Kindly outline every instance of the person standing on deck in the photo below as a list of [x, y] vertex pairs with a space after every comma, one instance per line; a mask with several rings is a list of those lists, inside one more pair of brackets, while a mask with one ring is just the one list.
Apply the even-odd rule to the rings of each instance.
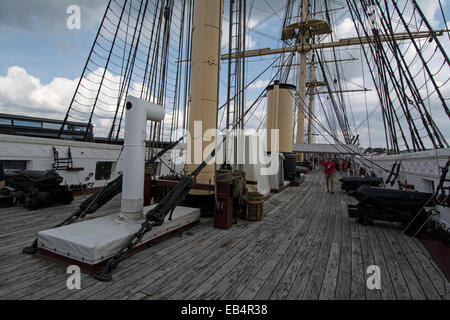
[[2, 162], [0, 162], [0, 188], [4, 187], [5, 185], [5, 180], [3, 166]]
[[326, 180], [327, 192], [328, 193], [334, 194], [334, 181], [335, 169], [336, 167], [334, 162], [332, 161], [330, 156], [328, 156], [326, 161], [323, 162], [325, 176]]

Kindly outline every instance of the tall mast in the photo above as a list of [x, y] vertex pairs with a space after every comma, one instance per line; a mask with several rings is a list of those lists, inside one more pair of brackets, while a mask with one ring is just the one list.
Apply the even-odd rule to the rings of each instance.
[[[186, 165], [185, 169], [187, 173], [192, 173], [203, 160], [202, 155], [210, 143], [202, 139], [207, 130], [218, 128], [217, 127], [218, 90], [220, 66], [220, 59], [221, 21], [223, 13], [223, 0], [196, 0], [194, 3], [194, 15], [192, 31], [191, 87], [190, 90], [190, 102], [188, 120], [188, 128], [191, 139], [188, 149], [191, 154], [191, 163]], [[215, 164], [214, 162], [207, 165], [197, 177], [197, 182], [204, 184], [215, 184]], [[200, 194], [204, 194], [205, 192], [194, 190], [191, 193]]]
[[[298, 90], [299, 106], [302, 106], [298, 110], [297, 128], [296, 143], [299, 144], [303, 144], [304, 142], [305, 118], [305, 114], [304, 110], [306, 109], [305, 101], [306, 97], [306, 75], [307, 55], [307, 51], [303, 50], [300, 53], [299, 69]], [[309, 1], [307, 0], [302, 0], [302, 22], [307, 20]], [[301, 45], [305, 45], [307, 42], [307, 38], [302, 36], [301, 41]], [[303, 162], [303, 152], [299, 156], [299, 162]]]
[[[313, 142], [312, 140], [313, 122], [314, 107], [315, 89], [316, 78], [315, 71], [315, 64], [311, 62], [310, 67], [310, 92], [309, 96], [308, 117], [308, 144], [312, 144]], [[314, 54], [313, 56], [313, 62], [314, 60]]]

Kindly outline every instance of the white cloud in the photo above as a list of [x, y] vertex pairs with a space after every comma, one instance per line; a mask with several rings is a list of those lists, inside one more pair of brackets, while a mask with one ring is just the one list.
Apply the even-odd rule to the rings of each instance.
[[6, 77], [0, 76], [0, 111], [4, 113], [12, 113], [24, 115], [51, 117], [61, 117], [66, 111], [76, 86], [78, 79], [54, 78], [50, 83], [45, 85], [41, 83], [40, 79], [29, 75], [25, 69], [17, 66], [9, 67]]
[[347, 17], [342, 22], [338, 24], [337, 29], [337, 35], [339, 38], [343, 38], [356, 37], [357, 33], [355, 29], [353, 20], [351, 18]]
[[255, 27], [257, 25], [258, 21], [254, 18], [250, 18], [248, 21], [248, 28], [250, 28], [250, 29]]
[[[80, 78], [70, 79], [57, 77], [47, 84], [42, 84], [40, 79], [29, 74], [24, 68], [14, 66], [9, 68], [6, 76], [0, 76], [0, 113], [5, 113], [62, 120], [67, 111]], [[104, 85], [99, 96], [93, 119], [94, 133], [96, 137], [104, 137], [108, 135], [118, 100], [118, 88], [121, 78], [106, 71]], [[69, 120], [75, 121], [88, 122], [89, 117], [93, 102], [97, 94], [98, 83], [104, 69], [100, 68], [87, 75], [88, 80], [84, 79], [72, 106], [73, 110], [70, 114]], [[169, 139], [172, 120], [174, 114], [173, 110], [167, 110], [163, 134], [165, 139]], [[141, 90], [142, 84], [134, 83], [127, 94], [139, 97]], [[178, 127], [182, 127], [183, 121], [183, 111], [178, 112]], [[123, 118], [121, 135], [118, 137], [123, 137]], [[151, 96], [150, 100], [155, 101]], [[120, 110], [118, 115], [120, 119]]]
[[[439, 1], [419, 0], [417, 1], [423, 13], [429, 22], [432, 26], [433, 27], [438, 27], [439, 25], [439, 21], [436, 16], [440, 9], [439, 6]], [[443, 0], [442, 3], [443, 7], [445, 7], [445, 2], [447, 1]]]
[[[57, 77], [47, 84], [42, 84], [39, 78], [33, 76], [27, 73], [25, 69], [17, 66], [9, 67], [6, 76], [0, 76], [0, 112], [21, 115], [55, 119], [62, 120], [67, 111], [78, 83], [79, 79], [70, 79]], [[114, 91], [103, 88], [98, 101], [96, 115], [93, 120], [96, 136], [106, 136], [111, 125], [111, 120], [113, 112], [117, 103], [117, 98], [114, 98]], [[93, 91], [96, 85], [88, 81], [82, 81], [85, 87], [80, 87], [79, 92], [83, 95], [77, 95], [73, 108], [83, 112], [90, 112], [89, 104], [91, 104], [97, 92]], [[69, 120], [76, 121], [82, 120], [87, 123], [89, 114], [72, 112]], [[101, 74], [103, 69], [96, 69], [95, 74], [91, 73], [87, 78], [93, 82], [97, 82], [99, 77], [97, 74]], [[113, 76], [107, 73], [106, 78], [113, 80]], [[83, 106], [84, 103], [89, 106]], [[115, 81], [118, 81], [117, 76]]]
[[[222, 48], [226, 47], [225, 52], [228, 52], [229, 36], [229, 22], [227, 21], [223, 21], [222, 29], [221, 46]], [[246, 35], [246, 50], [250, 50], [254, 49], [258, 47], [256, 41], [254, 37], [248, 33]], [[249, 24], [249, 28], [251, 28], [251, 25], [255, 26], [256, 22], [252, 19], [250, 19]], [[234, 46], [236, 46], [236, 42], [235, 44], [237, 38], [232, 39]]]
[[257, 80], [249, 86], [249, 89], [253, 89], [258, 90], [267, 87], [269, 83], [269, 80]]

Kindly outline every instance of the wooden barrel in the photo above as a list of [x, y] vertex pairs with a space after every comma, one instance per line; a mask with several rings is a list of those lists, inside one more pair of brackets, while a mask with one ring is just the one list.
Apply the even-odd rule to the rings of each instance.
[[245, 200], [246, 203], [245, 218], [248, 221], [259, 221], [261, 220], [263, 216], [264, 206], [264, 197], [260, 194], [256, 192], [254, 194], [253, 192], [248, 194]]

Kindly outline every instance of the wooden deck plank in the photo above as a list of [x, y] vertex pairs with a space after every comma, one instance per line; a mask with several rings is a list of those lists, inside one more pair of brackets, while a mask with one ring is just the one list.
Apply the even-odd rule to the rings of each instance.
[[[291, 218], [286, 219], [286, 224], [289, 228], [280, 230], [280, 234], [284, 234], [288, 236], [284, 238], [285, 242], [293, 241], [291, 243], [301, 242], [303, 232], [305, 224], [304, 212], [301, 211], [307, 211], [308, 209], [304, 202], [297, 203], [295, 202], [295, 206], [290, 210], [296, 213], [295, 215], [290, 217]], [[219, 284], [214, 290], [221, 294], [216, 295], [212, 295], [212, 298], [216, 297], [219, 298], [226, 290], [230, 286], [222, 286]], [[240, 268], [241, 272], [236, 273], [237, 277], [232, 277], [233, 283], [241, 273], [245, 271], [245, 265]], [[268, 243], [277, 245], [278, 244], [272, 241], [272, 243]], [[252, 262], [247, 265], [251, 266], [253, 264], [253, 260]], [[295, 248], [293, 247], [289, 249], [295, 250]], [[267, 250], [266, 246], [263, 251]], [[232, 272], [235, 273], [236, 269]], [[268, 260], [264, 261], [267, 263]], [[281, 241], [278, 243], [282, 243]], [[307, 199], [307, 197], [304, 198]]]
[[[180, 294], [186, 295], [197, 289], [208, 280], [211, 282], [212, 275], [221, 270], [227, 272], [230, 267], [232, 271], [233, 266], [246, 254], [252, 251], [257, 241], [261, 241], [269, 234], [263, 231], [247, 248], [244, 243], [238, 242], [240, 238], [235, 238], [224, 243], [221, 247], [205, 248], [214, 252], [209, 252], [203, 256], [199, 257], [187, 265], [180, 265], [178, 269], [171, 274], [163, 277], [141, 289], [140, 292], [146, 293], [150, 299], [160, 299], [180, 288], [179, 283], [184, 282], [183, 290]], [[216, 278], [216, 281], [221, 280]], [[202, 293], [198, 293], [200, 296]]]
[[[280, 216], [279, 221], [274, 221], [274, 223], [260, 222], [265, 224], [269, 229], [269, 233], [264, 236], [265, 242], [259, 247], [261, 251], [266, 250], [272, 244], [278, 245], [292, 240], [297, 232], [302, 226], [303, 222], [295, 223], [299, 203], [293, 202], [289, 204], [285, 204], [282, 207], [284, 211]], [[230, 266], [224, 266], [210, 277], [189, 295], [185, 298], [202, 298], [209, 293], [208, 285], [204, 285], [210, 283], [209, 288], [214, 288], [212, 299], [215, 296], [220, 297], [225, 292], [226, 288], [232, 284], [239, 275], [245, 268], [245, 261], [241, 265], [239, 261], [232, 261]], [[229, 277], [232, 282], [226, 282], [226, 284], [220, 285], [220, 280], [227, 281], [230, 274], [238, 272], [233, 277]], [[285, 240], [278, 243], [273, 241], [272, 237], [277, 237], [280, 235], [279, 241], [284, 238]], [[255, 257], [252, 255], [248, 254], [250, 261], [250, 265]]]
[[347, 202], [341, 199], [340, 202], [340, 209], [342, 220], [341, 252], [339, 263], [338, 277], [337, 282], [336, 293], [335, 298], [338, 300], [349, 300], [351, 296], [351, 240], [350, 225], [350, 221], [348, 217]]
[[[407, 260], [405, 254], [401, 248], [398, 244], [395, 238], [390, 230], [393, 226], [387, 226], [381, 230], [386, 237], [395, 255], [395, 257], [400, 267], [401, 272], [402, 272], [411, 295], [412, 299], [417, 300], [421, 300], [425, 299], [425, 295], [420, 285], [419, 281]], [[398, 229], [394, 231], [398, 232]]]
[[244, 290], [248, 284], [259, 271], [264, 264], [268, 261], [278, 247], [278, 244], [282, 242], [286, 235], [279, 234], [276, 238], [272, 238], [272, 245], [268, 246], [257, 258], [256, 260], [245, 268], [237, 278], [237, 280], [225, 291], [221, 297], [221, 299], [231, 300], [234, 299], [238, 299], [243, 290]]
[[383, 234], [382, 230], [383, 224], [376, 224], [371, 226], [374, 231], [379, 243], [386, 261], [387, 272], [389, 273], [397, 299], [400, 300], [410, 300], [411, 296], [405, 280], [398, 264], [395, 258], [395, 255], [392, 250], [387, 240]]
[[336, 296], [337, 283], [340, 266], [341, 251], [342, 243], [342, 229], [343, 219], [342, 215], [340, 202], [342, 197], [340, 193], [338, 193], [338, 196], [334, 197], [331, 206], [335, 216], [335, 222], [332, 241], [328, 259], [320, 292], [319, 297], [320, 300], [334, 300]]
[[423, 246], [421, 242], [416, 238], [412, 238], [405, 235], [400, 234], [404, 241], [408, 246], [413, 253], [439, 294], [442, 298], [446, 298], [446, 284], [448, 282], [445, 276], [430, 256], [427, 256], [428, 252], [426, 251], [427, 254], [422, 250]]
[[[285, 239], [297, 239], [301, 238], [299, 231], [304, 228], [305, 222], [304, 215], [302, 211], [307, 209], [305, 202], [312, 190], [307, 190], [301, 201], [284, 205], [287, 208], [283, 226], [277, 227], [277, 230], [273, 230], [271, 234], [266, 239], [267, 241], [263, 244], [258, 246], [258, 250], [247, 256], [241, 261], [238, 263], [237, 267], [232, 269], [220, 282], [213, 287], [213, 289], [207, 292], [208, 299], [219, 299], [242, 275], [248, 272], [248, 269], [255, 265], [260, 265], [262, 259], [257, 259], [264, 256], [262, 253], [267, 251], [272, 252]], [[235, 295], [230, 299], [236, 299], [237, 295]], [[289, 212], [294, 213], [289, 215]]]
[[164, 267], [172, 261], [176, 261], [183, 254], [191, 253], [194, 247], [208, 240], [214, 236], [214, 232], [204, 225], [200, 225], [193, 233], [198, 236], [192, 240], [189, 236], [183, 236], [182, 238], [174, 237], [174, 243], [169, 246], [164, 246], [164, 242], [155, 245], [123, 261], [115, 271], [113, 275], [113, 281], [105, 283], [99, 282], [92, 278], [88, 278], [87, 285], [84, 289], [77, 292], [69, 292], [63, 288], [63, 289], [51, 295], [46, 297], [46, 299], [86, 299], [98, 295], [102, 295], [107, 296], [119, 290], [141, 278], [146, 272], [150, 272]]
[[[84, 293], [69, 295], [66, 290], [62, 289], [59, 296], [52, 295], [48, 298], [64, 298], [72, 296], [79, 297], [88, 297], [93, 294], [101, 291], [106, 290], [104, 294], [107, 295], [110, 289], [105, 289], [109, 286], [102, 287], [98, 282], [94, 281], [90, 278], [87, 279], [92, 281], [91, 285], [87, 289], [83, 289]], [[116, 270], [115, 276], [117, 276], [120, 280], [115, 282], [117, 283], [114, 286], [115, 290], [120, 290], [144, 276], [141, 272], [133, 273], [129, 274], [129, 270], [121, 271], [119, 267], [119, 270]], [[165, 250], [162, 250], [155, 255], [157, 256], [149, 256], [147, 260], [142, 262], [141, 269], [148, 270], [145, 266], [147, 264], [154, 265], [150, 262], [157, 260]], [[132, 264], [136, 264], [135, 257], [139, 255], [139, 254], [124, 261], [120, 266], [126, 267], [128, 261]], [[216, 231], [210, 228], [208, 230], [213, 233], [217, 233], [217, 229]], [[159, 244], [154, 247], [158, 248], [163, 244]], [[148, 253], [145, 251], [140, 254], [142, 255]], [[61, 297], [61, 292], [63, 293]]]
[[401, 250], [406, 260], [411, 268], [421, 287], [426, 299], [440, 299], [442, 298], [436, 288], [418, 259], [415, 254], [410, 248], [406, 242], [411, 242], [411, 237], [405, 241], [405, 240], [401, 235], [401, 230], [388, 229], [392, 236], [392, 239], [395, 239], [398, 246]]
[[358, 225], [356, 221], [350, 221], [351, 245], [351, 294], [350, 296], [351, 300], [361, 300], [365, 299], [366, 286], [365, 277], [365, 271], [363, 265], [362, 257], [361, 244], [359, 230]]
[[[294, 237], [290, 237], [283, 241], [274, 252], [270, 258], [264, 263], [260, 269], [239, 296], [239, 299], [260, 299], [256, 296], [259, 294], [269, 297], [283, 274], [279, 271], [275, 269], [275, 279], [269, 280], [273, 273], [275, 268], [278, 268], [278, 263], [281, 263], [281, 268], [283, 268], [284, 261], [280, 261], [284, 254], [288, 249], [293, 240]], [[303, 234], [307, 230], [301, 230], [300, 228], [299, 234]], [[313, 210], [311, 210], [310, 216], [314, 214]], [[295, 252], [291, 251], [289, 258]], [[287, 261], [287, 258], [283, 259]]]
[[393, 285], [394, 285], [392, 281], [390, 272], [386, 272], [388, 269], [385, 257], [381, 248], [381, 245], [378, 240], [373, 227], [366, 228], [368, 236], [373, 255], [374, 255], [374, 264], [380, 267], [380, 270], [384, 270], [381, 279], [381, 288], [380, 292], [382, 300], [392, 300], [396, 299], [396, 296]]
[[[278, 247], [281, 242], [278, 242], [276, 238], [272, 245], [263, 252], [254, 263], [253, 263], [245, 269], [241, 277], [239, 277], [237, 281], [236, 280], [232, 286], [231, 285], [221, 298], [224, 299], [234, 299], [238, 298], [245, 289], [249, 283], [253, 279], [255, 275], [259, 273], [261, 266], [265, 265]], [[305, 205], [310, 196], [311, 192], [313, 192], [313, 188], [308, 188], [310, 193], [306, 193], [299, 201], [299, 206], [301, 207], [301, 211], [304, 211], [307, 215], [309, 208], [309, 204]], [[298, 217], [296, 223], [301, 224], [301, 228], [306, 232], [308, 224], [308, 221], [303, 214]], [[302, 233], [299, 231], [298, 237], [303, 237]], [[304, 191], [307, 188], [303, 188]]]
[[[419, 240], [401, 234], [398, 227], [391, 223], [376, 223], [372, 226], [361, 226], [348, 217], [346, 204], [356, 202], [352, 197], [338, 191], [334, 196], [324, 193], [324, 179], [321, 173], [314, 172], [307, 175], [304, 183], [298, 188], [289, 188], [278, 194], [274, 194], [265, 203], [265, 215], [262, 221], [251, 223], [243, 221], [229, 230], [212, 229], [212, 219], [203, 219], [201, 224], [192, 228], [192, 236], [174, 237], [153, 246], [123, 261], [113, 275], [113, 282], [99, 283], [86, 274], [82, 274], [82, 289], [71, 291], [66, 288], [66, 268], [35, 256], [21, 254], [22, 248], [32, 242], [38, 231], [52, 226], [67, 217], [86, 197], [77, 199], [70, 205], [30, 211], [17, 207], [0, 210], [0, 261], [0, 299], [184, 299], [188, 298], [223, 299], [381, 299], [448, 299], [449, 284], [442, 272]], [[366, 268], [372, 264], [380, 266], [382, 274], [382, 289], [373, 291], [366, 288]], [[119, 196], [92, 217], [116, 212], [120, 206]]]
[[[299, 207], [296, 211], [296, 219], [302, 219], [302, 224], [301, 228], [290, 234], [284, 241], [280, 242], [275, 250], [273, 250], [271, 256], [262, 263], [259, 269], [258, 268], [254, 268], [255, 273], [253, 273], [254, 277], [248, 281], [246, 281], [246, 286], [241, 284], [240, 288], [240, 292], [238, 296], [239, 299], [248, 299], [250, 294], [253, 298], [257, 294], [261, 287], [269, 276], [275, 266], [280, 260], [283, 255], [288, 249], [296, 238], [302, 237], [305, 232], [305, 227], [307, 230], [307, 223], [305, 223], [303, 219], [309, 220], [306, 218], [312, 214], [310, 209], [311, 205], [309, 200], [311, 195], [314, 193], [313, 187], [310, 194], [303, 199], [307, 204], [301, 204], [301, 210]], [[295, 220], [291, 223], [296, 223]]]
[[[367, 229], [371, 227], [369, 227], [359, 224], [358, 225], [361, 245], [363, 264], [363, 269], [365, 277], [364, 278], [366, 282], [369, 275], [367, 273], [369, 266], [376, 265], [373, 253], [368, 236], [368, 232]], [[380, 289], [369, 289], [366, 283], [365, 288], [365, 294], [367, 300], [381, 300], [381, 294]]]
[[316, 212], [318, 218], [315, 222], [318, 224], [312, 228], [311, 237], [308, 244], [303, 249], [302, 256], [304, 257], [300, 268], [296, 274], [293, 282], [285, 299], [293, 300], [297, 300], [302, 298], [311, 275], [318, 252], [320, 248], [325, 231], [327, 228], [327, 222], [328, 220], [326, 215], [322, 209], [325, 203], [325, 196], [322, 196], [322, 200], [320, 204], [317, 208], [319, 212]]
[[[162, 297], [166, 295], [168, 299], [184, 299], [195, 290], [201, 286], [204, 279], [210, 277], [218, 277], [217, 273], [218, 265], [212, 265], [206, 267], [198, 272], [198, 274], [193, 274], [195, 269], [180, 276], [176, 282], [172, 282], [168, 287], [163, 289], [161, 293], [154, 296], [153, 298]], [[257, 256], [262, 257], [259, 254], [267, 244], [269, 241], [281, 241], [284, 235], [280, 234], [268, 237], [259, 245], [259, 249], [256, 249], [251, 256], [246, 259], [245, 258], [237, 264], [237, 268], [232, 267], [227, 273], [225, 269], [225, 276], [214, 286], [208, 287], [212, 291], [210, 296], [209, 293], [207, 299], [213, 299], [213, 295], [217, 300], [223, 294], [227, 287], [231, 286], [237, 277], [243, 273], [242, 269], [246, 267], [245, 261], [246, 262]], [[232, 296], [228, 299], [235, 299], [235, 296]], [[198, 263], [195, 267], [199, 267]]]
[[[247, 263], [246, 258], [251, 261], [256, 250], [255, 246], [259, 242], [270, 237], [270, 233], [262, 231], [256, 240], [238, 247], [235, 250], [234, 254], [230, 257], [220, 261], [218, 264], [214, 263], [207, 268], [211, 271], [205, 274], [205, 277], [195, 284], [196, 288], [191, 293], [186, 296], [186, 299], [214, 299], [214, 296], [219, 296], [222, 294], [214, 290], [216, 286], [219, 286], [221, 282], [226, 281], [225, 277], [232, 272], [239, 272], [239, 268], [243, 266], [243, 263]], [[208, 294], [210, 290], [213, 290], [211, 297]], [[267, 244], [268, 240], [262, 243]]]
[[[219, 257], [224, 254], [227, 250], [233, 248], [237, 243], [241, 243], [240, 239], [250, 232], [254, 232], [259, 226], [258, 224], [250, 223], [246, 229], [240, 229], [234, 228], [224, 232], [224, 236], [218, 241], [212, 242], [210, 247], [205, 248], [200, 255], [192, 256], [184, 263], [177, 265], [173, 271], [158, 279], [150, 277], [142, 282], [125, 289], [126, 295], [135, 293], [147, 287], [151, 290], [150, 287], [158, 286], [162, 283], [164, 285], [170, 285], [171, 281], [178, 278], [177, 274], [184, 274], [181, 277], [185, 279], [184, 275], [185, 269], [189, 270], [195, 268], [199, 272], [200, 272], [209, 266], [208, 261], [215, 258], [215, 256]], [[242, 241], [246, 241], [244, 237]]]
[[[164, 277], [170, 277], [179, 268], [190, 266], [195, 259], [208, 258], [208, 252], [206, 249], [209, 245], [221, 248], [220, 247], [233, 239], [235, 236], [252, 228], [247, 222], [244, 222], [230, 230], [224, 230], [212, 229], [215, 234], [212, 238], [208, 239], [205, 244], [205, 250], [201, 250], [203, 248], [197, 248], [201, 254], [193, 254], [191, 251], [182, 253], [184, 254], [178, 257], [176, 263], [169, 265], [164, 265], [163, 269], [152, 268], [144, 270], [135, 275], [131, 275], [125, 280], [120, 280], [120, 283], [103, 290], [102, 290], [88, 298], [119, 298], [130, 295], [141, 290], [156, 281]], [[286, 194], [282, 196], [283, 198]], [[268, 213], [270, 216], [270, 211]]]
[[[45, 291], [40, 292], [36, 292], [30, 295], [23, 296], [24, 299], [39, 299], [43, 298], [50, 299], [63, 299], [70, 296], [76, 296], [81, 293], [86, 294], [90, 291], [92, 286], [101, 287], [106, 287], [115, 282], [105, 283], [98, 282], [88, 275], [82, 273], [82, 290], [78, 291], [68, 290], [65, 285], [65, 280], [63, 283], [57, 279], [54, 281], [48, 283]], [[131, 269], [137, 265], [148, 256], [154, 256], [163, 253], [170, 247], [176, 246], [181, 247], [186, 241], [181, 241], [175, 237], [164, 242], [151, 247], [144, 252], [148, 255], [139, 253], [124, 261], [120, 266], [117, 273], [118, 274], [126, 275]]]
[[[302, 253], [306, 251], [302, 249], [305, 244], [309, 243], [308, 236], [310, 236], [310, 232], [313, 221], [318, 221], [318, 214], [315, 220], [313, 216], [317, 213], [313, 210], [317, 203], [311, 200], [311, 197], [306, 198], [307, 202], [302, 208], [302, 210], [306, 215], [305, 217], [306, 221], [296, 237], [298, 240], [299, 245], [292, 247], [292, 251], [296, 250], [292, 259], [291, 260], [289, 265], [284, 273], [276, 285], [273, 289], [270, 299], [285, 299], [294, 280], [301, 262]], [[311, 188], [313, 196], [317, 192], [317, 188]], [[268, 261], [265, 265], [269, 266]], [[274, 260], [270, 257], [270, 261]], [[266, 277], [270, 277], [269, 273]], [[262, 274], [265, 271], [261, 270]]]
[[317, 254], [313, 269], [302, 297], [302, 299], [307, 300], [316, 300], [319, 298], [322, 285], [327, 265], [330, 258], [330, 253], [332, 242], [334, 236], [334, 232], [336, 221], [336, 211], [331, 206], [331, 204], [334, 204], [334, 200], [338, 195], [331, 195], [330, 193], [330, 197], [324, 201], [325, 206], [322, 210], [327, 211], [327, 226], [325, 230], [325, 233], [322, 237], [322, 241], [321, 246]]

